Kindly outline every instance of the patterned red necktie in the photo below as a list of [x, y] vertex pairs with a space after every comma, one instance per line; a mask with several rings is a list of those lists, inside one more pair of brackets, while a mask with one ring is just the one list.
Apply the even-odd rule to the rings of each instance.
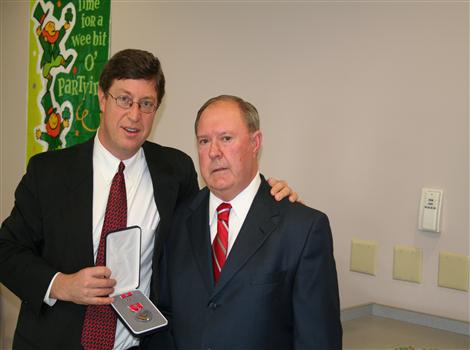
[[230, 211], [232, 207], [229, 203], [221, 203], [217, 208], [218, 219], [217, 224], [217, 233], [212, 245], [212, 256], [214, 275], [214, 279], [216, 283], [217, 283], [222, 269], [225, 263], [227, 254], [228, 244], [228, 223]]
[[[84, 322], [82, 330], [81, 343], [85, 350], [102, 350], [113, 349], [114, 345], [117, 318], [116, 314], [110, 305], [89, 305], [86, 310]], [[126, 227], [127, 223], [127, 205], [125, 179], [123, 173], [125, 166], [122, 161], [120, 162], [118, 171], [113, 178], [109, 194], [96, 260], [95, 266], [105, 266], [105, 252], [106, 236], [108, 232]]]

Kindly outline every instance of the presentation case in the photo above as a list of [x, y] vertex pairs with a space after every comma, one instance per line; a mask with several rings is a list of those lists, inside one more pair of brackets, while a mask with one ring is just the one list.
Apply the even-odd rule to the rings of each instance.
[[129, 330], [136, 336], [142, 336], [168, 324], [167, 320], [152, 302], [138, 289], [140, 281], [140, 262], [141, 240], [141, 229], [137, 226], [133, 226], [127, 228], [111, 232], [106, 237], [106, 265], [111, 271], [111, 277], [117, 281], [114, 293], [110, 296], [114, 296], [114, 301], [111, 305], [117, 313], [119, 317]]

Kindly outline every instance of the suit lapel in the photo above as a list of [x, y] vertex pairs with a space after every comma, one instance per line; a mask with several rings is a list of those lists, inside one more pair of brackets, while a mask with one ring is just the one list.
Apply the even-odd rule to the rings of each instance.
[[[152, 182], [154, 194], [154, 198], [160, 218], [158, 225], [155, 232], [153, 262], [153, 271], [158, 271], [160, 258], [166, 238], [169, 234], [173, 215], [179, 191], [179, 185], [172, 176], [167, 164], [170, 160], [159, 145], [146, 142], [142, 145]], [[157, 298], [158, 296], [158, 273], [153, 273], [152, 276], [151, 298]]]
[[[157, 255], [159, 255], [161, 244], [165, 237], [167, 229], [171, 223], [171, 218], [173, 213], [179, 190], [178, 185], [172, 177], [169, 171], [165, 166], [166, 159], [164, 159], [164, 153], [159, 151], [159, 148], [150, 149], [148, 142], [144, 142], [143, 146], [145, 157], [152, 181], [154, 193], [154, 199], [160, 216], [160, 220], [156, 236], [157, 250], [156, 248]], [[159, 147], [158, 145], [154, 144], [154, 147]], [[161, 235], [158, 233], [164, 233]]]
[[148, 165], [152, 180], [154, 191], [154, 195], [155, 201], [160, 217], [160, 226], [168, 224], [168, 219], [171, 218], [173, 212], [177, 197], [178, 191], [178, 186], [169, 175], [163, 172], [159, 169], [155, 163], [149, 162]]
[[189, 240], [194, 257], [203, 281], [209, 293], [212, 291], [214, 284], [212, 269], [212, 261], [209, 222], [208, 216], [209, 192], [206, 187], [195, 198], [190, 207], [192, 211], [186, 222], [186, 230], [185, 234], [189, 235]]
[[236, 240], [229, 254], [221, 273], [220, 278], [213, 291], [213, 297], [224, 288], [234, 276], [258, 250], [277, 226], [277, 219], [279, 212], [274, 203], [269, 192], [269, 186], [263, 177], [261, 185], [254, 199], [250, 209]]
[[67, 191], [68, 195], [61, 198], [66, 201], [62, 205], [62, 213], [61, 220], [63, 221], [64, 229], [70, 236], [71, 241], [76, 245], [76, 255], [67, 258], [75, 261], [74, 265], [81, 267], [94, 265], [93, 244], [93, 154], [94, 137], [80, 145], [76, 146], [76, 157], [71, 156], [66, 160], [71, 162], [66, 169], [69, 169], [66, 184]]

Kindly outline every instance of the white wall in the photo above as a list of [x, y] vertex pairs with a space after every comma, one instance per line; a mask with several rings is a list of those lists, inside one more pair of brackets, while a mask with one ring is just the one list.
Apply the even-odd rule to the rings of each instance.
[[[27, 25], [28, 21], [28, 2], [10, 2], [0, 1], [0, 222], [9, 215], [13, 204], [13, 193], [25, 169], [27, 97], [28, 37]], [[0, 349], [8, 349], [15, 326], [19, 307], [19, 300], [0, 283]]]
[[[240, 95], [259, 107], [264, 135], [262, 169], [265, 174], [287, 179], [306, 203], [328, 213], [332, 224], [343, 308], [373, 301], [403, 308], [469, 321], [469, 293], [437, 287], [437, 261], [440, 250], [469, 255], [469, 10], [466, 2], [254, 2], [234, 1], [202, 2], [114, 1], [112, 5], [111, 53], [129, 47], [148, 49], [160, 57], [168, 81], [166, 98], [151, 139], [184, 150], [195, 158], [193, 122], [197, 110], [208, 97], [224, 93]], [[27, 40], [28, 3], [8, 2], [1, 5], [2, 17], [1, 167], [1, 219], [5, 218], [11, 209], [14, 189], [24, 169], [21, 159], [25, 153]], [[396, 243], [421, 247], [424, 254], [423, 283], [415, 284], [392, 280], [393, 247]], [[444, 189], [442, 234], [423, 233], [417, 230], [418, 201], [422, 186]], [[353, 237], [377, 241], [379, 246], [378, 271], [376, 277], [349, 272], [350, 241]], [[2, 288], [2, 304], [11, 299]]]

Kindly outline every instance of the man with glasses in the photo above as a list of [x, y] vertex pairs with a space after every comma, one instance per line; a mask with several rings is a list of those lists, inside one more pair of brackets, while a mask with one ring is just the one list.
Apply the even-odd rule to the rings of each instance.
[[[137, 224], [142, 230], [139, 289], [147, 296], [153, 297], [151, 286], [157, 286], [157, 264], [172, 221], [175, 207], [198, 191], [197, 177], [192, 160], [183, 152], [147, 141], [158, 108], [165, 93], [165, 79], [158, 59], [146, 51], [129, 49], [118, 52], [106, 64], [100, 77], [98, 94], [101, 113], [100, 126], [95, 137], [84, 143], [64, 150], [42, 153], [31, 158], [27, 170], [15, 193], [15, 205], [10, 216], [4, 221], [0, 229], [0, 281], [21, 299], [22, 303], [13, 344], [13, 349], [128, 349], [140, 343], [117, 319], [109, 305], [113, 299], [109, 296], [117, 282], [110, 278], [111, 272], [102, 261], [104, 248], [102, 242], [110, 230]], [[291, 189], [279, 182], [272, 190], [281, 196], [289, 195]]]

